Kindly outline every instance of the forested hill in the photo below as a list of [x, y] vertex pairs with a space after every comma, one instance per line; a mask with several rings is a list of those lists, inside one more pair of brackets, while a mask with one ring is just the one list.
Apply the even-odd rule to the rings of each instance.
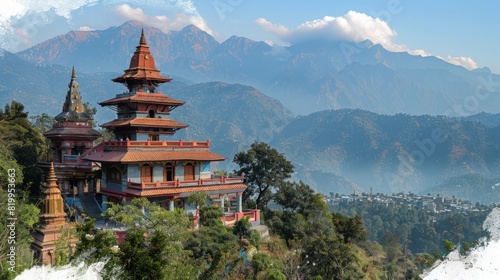
[[[500, 135], [500, 127], [487, 125], [477, 121], [439, 116], [414, 116], [402, 114], [390, 115], [381, 115], [361, 110], [344, 109], [323, 111], [295, 119], [279, 134], [274, 137], [272, 144], [294, 163], [300, 163], [296, 176], [300, 178], [302, 174], [311, 174], [315, 172], [318, 177], [311, 176], [304, 179], [325, 193], [355, 188], [369, 193], [371, 187], [373, 192], [392, 193], [403, 191], [420, 192], [433, 192], [433, 187], [448, 179], [467, 174], [479, 174], [486, 177], [496, 175], [499, 170], [498, 166], [500, 145], [497, 140]], [[494, 188], [485, 189], [486, 193], [480, 197], [462, 197], [471, 193], [458, 189], [452, 195], [486, 203], [500, 201], [499, 192]], [[331, 184], [324, 184], [325, 176], [331, 178], [342, 177], [346, 180], [332, 180]], [[473, 183], [466, 186], [473, 188], [478, 187]], [[350, 182], [350, 187], [343, 186], [346, 182]], [[482, 180], [488, 184], [492, 181]], [[320, 185], [313, 183], [323, 181]]]

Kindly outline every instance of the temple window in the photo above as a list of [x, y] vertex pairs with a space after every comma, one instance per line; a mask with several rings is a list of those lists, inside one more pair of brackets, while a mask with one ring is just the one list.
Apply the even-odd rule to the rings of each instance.
[[155, 111], [152, 109], [151, 108], [148, 112], [148, 117], [151, 118], [155, 118]]
[[120, 171], [116, 167], [112, 167], [109, 169], [108, 176], [108, 181], [112, 182], [121, 183], [122, 177], [122, 175]]
[[175, 179], [175, 165], [174, 167], [171, 163], [167, 163], [169, 164], [165, 165], [165, 181], [174, 181]]

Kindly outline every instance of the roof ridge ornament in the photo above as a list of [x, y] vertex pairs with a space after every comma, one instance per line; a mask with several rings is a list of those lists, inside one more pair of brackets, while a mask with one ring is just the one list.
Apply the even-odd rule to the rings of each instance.
[[141, 29], [140, 45], [147, 45], [144, 33], [144, 28]]

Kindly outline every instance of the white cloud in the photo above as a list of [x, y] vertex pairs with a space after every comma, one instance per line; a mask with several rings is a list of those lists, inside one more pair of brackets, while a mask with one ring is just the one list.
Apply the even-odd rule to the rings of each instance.
[[415, 49], [417, 50], [408, 50], [408, 54], [409, 53], [413, 55], [418, 55], [424, 57], [430, 56], [432, 55], [428, 52], [424, 50], [420, 49]]
[[93, 29], [88, 26], [81, 26], [79, 29], [79, 31], [90, 31], [95, 30]]
[[457, 57], [448, 56], [444, 58], [440, 57], [437, 57], [449, 63], [456, 65], [461, 66], [469, 70], [472, 70], [478, 68], [477, 64], [472, 58], [468, 57], [461, 56]]
[[213, 32], [208, 26], [206, 22], [202, 17], [195, 15], [188, 15], [184, 13], [178, 13], [173, 16], [173, 18], [169, 18], [165, 15], [157, 16], [150, 16], [144, 13], [141, 8], [133, 8], [127, 4], [123, 4], [116, 7], [115, 11], [118, 16], [125, 20], [134, 20], [142, 22], [147, 25], [159, 29], [164, 32], [168, 33], [173, 30], [179, 30], [187, 25], [191, 24], [195, 25], [199, 28], [210, 34], [213, 34]]
[[[393, 52], [407, 52], [413, 55], [430, 56], [430, 53], [422, 49], [412, 50], [404, 45], [393, 42], [397, 36], [397, 32], [390, 27], [388, 23], [378, 18], [374, 18], [368, 15], [354, 11], [350, 11], [344, 15], [337, 17], [326, 16], [320, 19], [305, 22], [294, 28], [290, 28], [278, 24], [274, 24], [263, 18], [256, 19], [257, 25], [276, 36], [285, 43], [294, 44], [307, 40], [314, 39], [319, 39], [335, 41], [344, 41], [357, 43], [369, 39], [372, 43], [381, 45], [386, 49]], [[454, 57], [448, 56], [445, 61], [471, 69], [477, 68], [476, 64], [470, 57]]]
[[[199, 14], [193, 0], [46, 0], [42, 1], [32, 0], [0, 0], [0, 47], [15, 52], [30, 47], [35, 44], [72, 30], [82, 27], [97, 28], [101, 29], [120, 24], [125, 20], [135, 19], [158, 28], [164, 31], [178, 30], [188, 24], [193, 24], [211, 34], [213, 33], [203, 18]], [[131, 8], [130, 6], [141, 7], [145, 10]], [[109, 11], [116, 11], [109, 16]], [[155, 14], [158, 16], [148, 16], [148, 14]]]
[[387, 23], [377, 18], [373, 18], [365, 14], [351, 11], [340, 17], [336, 17], [326, 16], [321, 19], [306, 22], [293, 29], [280, 25], [273, 24], [262, 17], [256, 20], [257, 24], [265, 30], [274, 34], [282, 40], [292, 44], [313, 38], [331, 40], [339, 40], [353, 42], [360, 42], [367, 39], [376, 44], [381, 44], [386, 48], [395, 51], [399, 51], [402, 47], [392, 42], [397, 34]]

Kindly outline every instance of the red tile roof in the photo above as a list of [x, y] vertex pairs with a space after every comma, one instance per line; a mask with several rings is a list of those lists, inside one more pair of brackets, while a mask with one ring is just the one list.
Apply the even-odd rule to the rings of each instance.
[[116, 119], [107, 123], [101, 125], [101, 127], [107, 127], [126, 126], [130, 126], [134, 127], [139, 126], [157, 127], [172, 128], [184, 128], [189, 126], [170, 119], [152, 118], [124, 118], [122, 119]]
[[155, 81], [158, 83], [163, 83], [168, 82], [172, 79], [166, 78], [160, 75], [160, 71], [156, 68], [155, 64], [154, 59], [149, 50], [149, 47], [146, 42], [145, 37], [142, 31], [139, 45], [137, 46], [133, 56], [132, 57], [130, 63], [129, 68], [125, 70], [123, 75], [111, 80], [115, 82], [123, 83], [130, 80], [142, 80]]
[[99, 103], [99, 104], [104, 106], [109, 105], [113, 105], [125, 102], [143, 103], [166, 104], [164, 105], [180, 106], [186, 103], [172, 98], [171, 98], [164, 94], [158, 93], [160, 92], [154, 93], [150, 93], [138, 92], [129, 96], [119, 97], [107, 100]]
[[186, 150], [182, 151], [176, 150], [169, 151], [147, 150], [142, 151], [104, 151], [84, 156], [83, 159], [96, 162], [116, 162], [129, 163], [140, 162], [163, 161], [177, 160], [182, 161], [186, 161], [190, 160], [197, 161], [222, 161], [226, 159], [222, 156], [209, 151], [200, 151]]
[[170, 188], [148, 189], [141, 190], [137, 189], [128, 189], [124, 192], [137, 196], [145, 196], [149, 197], [154, 196], [166, 196], [179, 194], [184, 193], [206, 192], [215, 191], [220, 191], [233, 190], [236, 192], [241, 192], [245, 190], [247, 186], [243, 184], [228, 184], [224, 185], [216, 185], [198, 186], [200, 185], [189, 187], [174, 187]]

